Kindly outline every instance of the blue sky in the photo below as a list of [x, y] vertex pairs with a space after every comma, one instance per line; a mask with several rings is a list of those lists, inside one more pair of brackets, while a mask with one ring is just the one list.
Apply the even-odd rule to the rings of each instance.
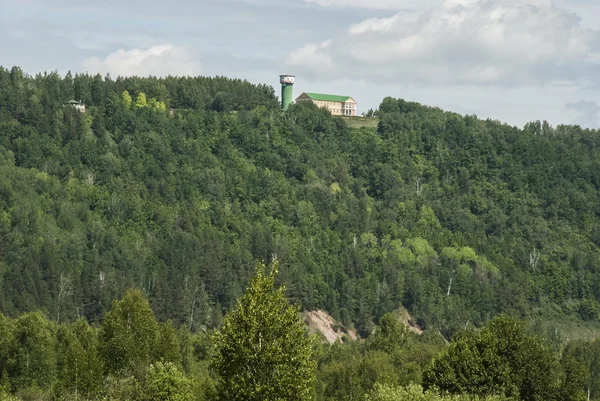
[[144, 0], [69, 1], [65, 0], [0, 0], [0, 64], [7, 67], [17, 64], [30, 73], [52, 70], [120, 75], [225, 75], [277, 86], [279, 73], [296, 74], [295, 95], [305, 91], [334, 93], [353, 96], [358, 102], [359, 112], [376, 107], [385, 96], [401, 97], [465, 114], [473, 114], [521, 126], [532, 119], [547, 119], [551, 124], [574, 123], [589, 127], [600, 127], [600, 64], [600, 3], [586, 0], [282, 0]]

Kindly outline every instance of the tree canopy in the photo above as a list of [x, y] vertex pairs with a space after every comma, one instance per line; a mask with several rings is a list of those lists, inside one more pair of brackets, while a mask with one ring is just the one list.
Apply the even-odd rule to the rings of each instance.
[[223, 325], [216, 334], [214, 340], [216, 351], [214, 365], [221, 379], [220, 393], [223, 400], [239, 401], [282, 400], [314, 400], [314, 391], [316, 364], [313, 358], [313, 345], [299, 313], [299, 307], [289, 305], [284, 292], [284, 287], [275, 288], [275, 281], [277, 273], [277, 263], [270, 272], [265, 272], [264, 264], [258, 268], [256, 275], [252, 278], [248, 287], [235, 308], [225, 316]]
[[[423, 328], [440, 328], [448, 339], [469, 321], [479, 326], [501, 311], [524, 315], [555, 310], [593, 323], [600, 310], [599, 270], [600, 238], [597, 197], [600, 180], [598, 131], [533, 122], [522, 129], [472, 116], [464, 116], [400, 99], [385, 98], [377, 111], [378, 127], [349, 127], [349, 122], [305, 102], [282, 113], [272, 87], [219, 77], [118, 78], [50, 73], [28, 76], [17, 67], [0, 70], [0, 309], [10, 316], [40, 309], [59, 322], [83, 317], [91, 322], [100, 322], [113, 301], [133, 287], [143, 290], [160, 319], [197, 329], [217, 327], [224, 312], [233, 306], [253, 273], [250, 266], [278, 255], [289, 298], [306, 309], [322, 309], [366, 337], [380, 317], [404, 305]], [[86, 102], [85, 114], [64, 103], [72, 98]]]
[[565, 366], [561, 365], [553, 350], [539, 338], [526, 333], [522, 323], [516, 319], [506, 316], [498, 316], [491, 320], [483, 329], [477, 330], [471, 329], [463, 332], [455, 338], [448, 348], [424, 371], [423, 382], [425, 388], [436, 388], [452, 394], [476, 394], [482, 396], [500, 395], [525, 401], [550, 400], [585, 400], [583, 389], [585, 379], [583, 367], [570, 363]]
[[[322, 310], [369, 341], [318, 349], [316, 396], [323, 400], [360, 399], [378, 383], [396, 389], [422, 382], [425, 366], [466, 326], [481, 327], [501, 312], [542, 321], [544, 326], [560, 320], [566, 330], [596, 326], [600, 311], [600, 207], [600, 131], [533, 120], [521, 128], [389, 97], [365, 119], [343, 119], [304, 101], [282, 112], [272, 87], [224, 77], [118, 77], [50, 72], [30, 75], [15, 67], [0, 69], [0, 312], [0, 364], [4, 389], [31, 399], [40, 391], [63, 397], [147, 398], [150, 366], [162, 366], [153, 372], [161, 386], [194, 376], [191, 391], [199, 400], [215, 394], [215, 372], [208, 364], [213, 347], [208, 334], [223, 324], [223, 315], [234, 309], [255, 273], [253, 265], [276, 258], [280, 261], [277, 283], [285, 285], [287, 300], [307, 311]], [[556, 391], [578, 397], [582, 385], [597, 399], [595, 341], [584, 341], [565, 347], [559, 330], [551, 330], [553, 353], [524, 334], [509, 331], [519, 346], [514, 349], [502, 344], [491, 328], [461, 334], [452, 344], [463, 344], [475, 366], [499, 362], [487, 377], [471, 366], [463, 376], [452, 373], [434, 380], [467, 389], [469, 380], [478, 380], [486, 393], [497, 389], [531, 399], [542, 393], [525, 393], [519, 370], [498, 360], [497, 354], [482, 351], [483, 338], [488, 335], [497, 349], [523, 356], [524, 349], [550, 371], [547, 378], [532, 368], [531, 380], [557, 379]], [[425, 334], [419, 337], [403, 329], [392, 313], [404, 307]], [[86, 103], [85, 113], [69, 104], [70, 99]], [[585, 368], [583, 384], [579, 385], [579, 365]]]

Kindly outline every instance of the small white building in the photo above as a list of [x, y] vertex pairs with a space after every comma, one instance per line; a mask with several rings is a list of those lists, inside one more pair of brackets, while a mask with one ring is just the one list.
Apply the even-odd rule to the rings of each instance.
[[73, 107], [83, 113], [87, 112], [86, 111], [86, 108], [84, 103], [80, 101], [72, 100], [70, 100], [65, 103], [65, 106], [69, 106]]

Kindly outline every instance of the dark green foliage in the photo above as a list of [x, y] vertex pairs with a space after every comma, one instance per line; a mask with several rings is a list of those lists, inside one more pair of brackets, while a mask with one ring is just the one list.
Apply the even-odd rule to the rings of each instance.
[[121, 300], [115, 302], [107, 314], [100, 331], [99, 350], [107, 372], [119, 376], [127, 376], [132, 374], [136, 377], [141, 377], [147, 366], [156, 361], [175, 362], [179, 361], [179, 345], [174, 331], [171, 325], [157, 323], [154, 314], [147, 301], [139, 290], [129, 290]]
[[80, 396], [84, 398], [93, 398], [101, 394], [104, 380], [103, 364], [98, 351], [98, 332], [81, 319], [74, 323], [62, 325], [57, 329], [56, 344], [57, 365], [58, 369], [56, 391], [59, 396], [70, 395]]
[[577, 361], [584, 369], [584, 373], [585, 389], [590, 398], [594, 400], [600, 399], [600, 339], [596, 339], [595, 341], [586, 341], [580, 340], [569, 343], [564, 351], [564, 355], [563, 357], [569, 364], [573, 363], [570, 359]]
[[[112, 302], [132, 287], [144, 290], [159, 320], [200, 330], [217, 326], [224, 311], [233, 306], [252, 273], [249, 266], [276, 256], [281, 260], [281, 280], [287, 285], [289, 297], [307, 309], [324, 309], [368, 337], [379, 317], [403, 305], [426, 327], [439, 328], [448, 339], [469, 321], [479, 326], [499, 312], [511, 311], [525, 316], [535, 309], [555, 307], [592, 321], [597, 315], [600, 296], [599, 246], [597, 191], [600, 181], [598, 132], [571, 127], [532, 123], [524, 130], [391, 98], [385, 98], [378, 110], [379, 129], [349, 129], [343, 120], [309, 104], [294, 105], [282, 115], [272, 88], [224, 78], [103, 78], [99, 76], [42, 74], [30, 78], [17, 68], [0, 71], [0, 309], [10, 316], [41, 309], [54, 321], [71, 321], [81, 316], [92, 322], [100, 322]], [[87, 104], [85, 115], [62, 104], [72, 97]], [[133, 106], [146, 94], [146, 106]]]
[[[203, 400], [214, 394], [214, 379], [206, 367], [208, 363], [208, 353], [197, 353], [193, 347], [184, 347], [179, 344], [208, 343], [207, 334], [197, 334], [192, 337], [187, 330], [177, 333], [170, 324], [157, 323], [146, 299], [137, 291], [129, 291], [122, 300], [115, 302], [99, 330], [81, 319], [71, 323], [58, 324], [51, 322], [41, 313], [29, 313], [12, 320], [0, 314], [0, 366], [1, 370], [0, 399], [9, 399], [13, 393], [23, 400], [46, 399], [69, 400], [79, 399], [84, 400], [170, 400], [183, 401], [195, 399]], [[179, 368], [181, 361], [185, 361], [186, 372]]]
[[525, 401], [550, 400], [581, 400], [585, 398], [583, 392], [584, 372], [574, 359], [568, 359], [561, 365], [553, 350], [539, 339], [526, 333], [521, 322], [511, 317], [501, 316], [493, 319], [481, 330], [469, 329], [457, 336], [450, 345], [424, 372], [423, 382], [425, 389], [435, 387], [452, 394], [476, 394], [481, 396], [500, 395]]
[[56, 366], [55, 337], [54, 328], [48, 320], [39, 312], [24, 314], [15, 321], [12, 335], [13, 343], [9, 354], [11, 362], [8, 369], [8, 375], [12, 382], [11, 386], [14, 391], [30, 387], [47, 387], [52, 384], [56, 374]]
[[383, 351], [387, 353], [394, 353], [398, 351], [406, 344], [408, 337], [408, 329], [398, 318], [391, 313], [388, 313], [381, 317], [379, 321], [379, 325], [372, 338], [370, 345], [373, 349]]
[[443, 348], [446, 344], [441, 335], [427, 332], [421, 336], [407, 330], [395, 314], [386, 314], [380, 321], [380, 326], [376, 327], [374, 335], [365, 342], [352, 342], [345, 344], [336, 343], [332, 346], [324, 346], [319, 356], [318, 385], [318, 399], [335, 401], [340, 399], [361, 400], [371, 390], [376, 383], [394, 386], [403, 386], [413, 383], [421, 383], [422, 371]]
[[[124, 78], [48, 73], [30, 77], [17, 68], [0, 69], [0, 310], [13, 319], [0, 319], [0, 361], [5, 387], [34, 396], [44, 386], [57, 395], [74, 393], [91, 398], [100, 384], [85, 377], [86, 395], [69, 373], [78, 370], [78, 355], [85, 355], [95, 373], [94, 347], [105, 372], [112, 372], [100, 391], [113, 399], [143, 397], [148, 363], [170, 360], [186, 374], [201, 377], [192, 386], [199, 399], [214, 393], [214, 382], [205, 363], [211, 352], [204, 333], [220, 325], [247, 285], [257, 261], [280, 259], [280, 282], [286, 285], [288, 298], [308, 310], [323, 309], [365, 337], [376, 334], [352, 356], [335, 348], [320, 358], [319, 396], [331, 399], [362, 397], [378, 380], [397, 387], [421, 380], [422, 370], [444, 343], [403, 336], [401, 327], [385, 315], [404, 305], [427, 333], [440, 333], [449, 340], [467, 325], [481, 326], [498, 313], [511, 312], [523, 317], [550, 310], [593, 322], [598, 318], [600, 295], [600, 207], [600, 132], [533, 121], [521, 129], [470, 116], [463, 116], [389, 97], [372, 114], [380, 119], [378, 128], [349, 129], [344, 121], [310, 104], [297, 104], [282, 114], [272, 87], [218, 77]], [[112, 304], [132, 287], [142, 291], [131, 310], [140, 312], [141, 327], [127, 331], [123, 311], [106, 315]], [[577, 394], [578, 370], [568, 358], [562, 361], [574, 387], [556, 391]], [[97, 333], [62, 324], [82, 318], [98, 326], [106, 319], [108, 323]], [[593, 365], [586, 364], [591, 395], [598, 398]], [[85, 115], [63, 104], [72, 98], [86, 102]], [[535, 357], [546, 364], [544, 348], [532, 345]], [[181, 326], [194, 332], [194, 341], [176, 331]], [[21, 365], [28, 352], [36, 357], [34, 365]], [[554, 347], [559, 351], [563, 341], [555, 334]], [[123, 348], [115, 340], [118, 332], [126, 340]]]

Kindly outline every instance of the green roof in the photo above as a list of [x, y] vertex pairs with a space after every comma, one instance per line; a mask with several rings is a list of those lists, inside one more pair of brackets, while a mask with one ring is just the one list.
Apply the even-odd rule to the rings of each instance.
[[333, 95], [327, 94], [311, 93], [305, 92], [306, 95], [313, 100], [323, 101], [340, 102], [345, 102], [352, 97], [346, 96]]

